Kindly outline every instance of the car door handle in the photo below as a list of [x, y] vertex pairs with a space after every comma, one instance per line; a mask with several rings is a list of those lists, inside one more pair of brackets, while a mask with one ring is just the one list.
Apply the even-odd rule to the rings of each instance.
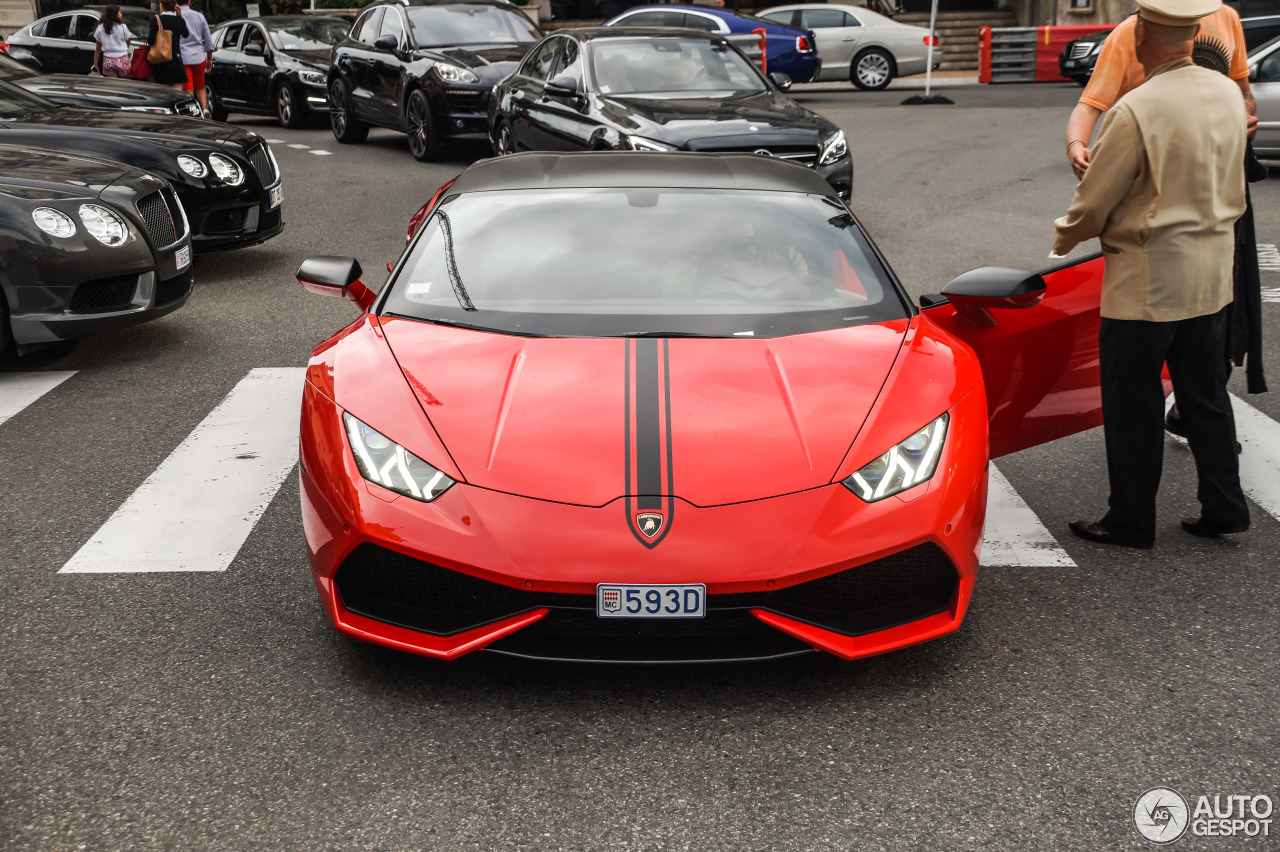
[[842, 39], [845, 42], [852, 42], [857, 40], [857, 36], [850, 36]]

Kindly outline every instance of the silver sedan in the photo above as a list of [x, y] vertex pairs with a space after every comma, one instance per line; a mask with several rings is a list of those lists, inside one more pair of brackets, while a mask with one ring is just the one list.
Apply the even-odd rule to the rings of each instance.
[[[806, 4], [772, 8], [758, 16], [774, 22], [814, 31], [822, 67], [815, 82], [848, 79], [861, 90], [878, 90], [885, 88], [894, 77], [918, 74], [926, 71], [928, 29], [900, 23], [859, 6], [826, 4]], [[935, 43], [934, 69], [940, 64], [941, 54]]]
[[1257, 136], [1253, 143], [1255, 153], [1261, 159], [1271, 161], [1280, 160], [1280, 38], [1276, 38], [1252, 50], [1249, 56], [1249, 65], [1251, 88], [1256, 99], [1259, 128]]

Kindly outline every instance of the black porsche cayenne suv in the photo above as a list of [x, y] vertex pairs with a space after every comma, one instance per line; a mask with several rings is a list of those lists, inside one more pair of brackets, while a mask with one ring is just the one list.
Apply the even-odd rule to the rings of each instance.
[[411, 152], [419, 161], [438, 158], [449, 139], [488, 139], [488, 100], [493, 86], [510, 74], [543, 34], [515, 6], [503, 0], [383, 0], [364, 9], [348, 36], [332, 50], [328, 78], [331, 127], [339, 143], [363, 142], [371, 125], [407, 132]]

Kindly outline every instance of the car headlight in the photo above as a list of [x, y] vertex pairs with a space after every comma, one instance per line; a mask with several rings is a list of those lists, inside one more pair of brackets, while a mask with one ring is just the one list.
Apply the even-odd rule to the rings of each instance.
[[312, 71], [299, 71], [299, 79], [305, 84], [317, 86], [325, 86], [327, 82], [326, 74]]
[[203, 163], [198, 158], [188, 155], [178, 155], [177, 160], [179, 165], [182, 170], [189, 175], [195, 178], [202, 178], [206, 176], [208, 171]]
[[844, 131], [838, 131], [823, 141], [820, 150], [818, 161], [818, 165], [823, 166], [833, 163], [845, 156], [849, 152]]
[[79, 207], [79, 216], [89, 234], [107, 246], [117, 246], [123, 244], [128, 236], [128, 228], [124, 220], [107, 208], [92, 204], [86, 204]]
[[672, 146], [642, 137], [634, 136], [625, 136], [624, 141], [625, 147], [630, 150], [639, 151], [662, 152], [668, 152], [677, 150]]
[[32, 210], [32, 217], [36, 225], [44, 232], [56, 237], [65, 238], [74, 235], [76, 228], [73, 220], [66, 214], [56, 209], [45, 207], [40, 207]]
[[239, 186], [244, 181], [244, 171], [230, 158], [217, 153], [209, 154], [209, 162], [214, 172], [222, 181], [233, 186]]
[[119, 108], [124, 111], [129, 111], [159, 114], [170, 114], [170, 109], [163, 107], [137, 106], [123, 106]]
[[432, 502], [454, 484], [454, 480], [345, 411], [343, 421], [358, 469], [365, 479], [399, 494], [424, 502]]
[[865, 502], [875, 502], [901, 492], [929, 479], [935, 471], [946, 435], [949, 415], [945, 413], [928, 425], [904, 440], [872, 462], [842, 481], [844, 485]]
[[445, 62], [438, 62], [433, 66], [437, 74], [444, 82], [471, 84], [479, 82], [479, 78], [468, 69]]
[[1089, 53], [1089, 55], [1100, 52], [1103, 46], [1104, 42], [1103, 41], [1099, 41], [1093, 45]]

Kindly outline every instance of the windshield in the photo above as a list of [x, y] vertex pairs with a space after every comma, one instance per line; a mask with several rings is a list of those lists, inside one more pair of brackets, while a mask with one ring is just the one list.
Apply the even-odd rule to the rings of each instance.
[[146, 39], [151, 24], [154, 19], [154, 14], [145, 10], [122, 8], [123, 21], [135, 39]]
[[773, 336], [831, 329], [908, 316], [890, 278], [848, 211], [832, 199], [799, 193], [752, 191], [636, 188], [480, 192], [446, 199], [426, 224], [389, 286], [381, 313], [518, 334], [612, 337], [634, 335]]
[[590, 43], [593, 70], [598, 90], [602, 95], [649, 94], [668, 96], [674, 93], [728, 93], [753, 94], [767, 91], [764, 82], [749, 63], [736, 51], [726, 45], [705, 40], [666, 38], [603, 40]]
[[320, 19], [292, 21], [273, 27], [270, 33], [274, 43], [279, 49], [287, 51], [300, 51], [327, 50], [345, 37], [350, 29], [350, 24], [340, 20]]
[[529, 19], [520, 13], [499, 7], [479, 4], [419, 6], [406, 9], [417, 47], [424, 48], [468, 44], [509, 43], [530, 43], [538, 40], [539, 36]]
[[28, 79], [37, 75], [37, 73], [21, 63], [0, 52], [0, 80], [17, 80]]
[[8, 82], [0, 82], [0, 117], [8, 118], [34, 112], [40, 112], [56, 107], [53, 103], [26, 91]]

